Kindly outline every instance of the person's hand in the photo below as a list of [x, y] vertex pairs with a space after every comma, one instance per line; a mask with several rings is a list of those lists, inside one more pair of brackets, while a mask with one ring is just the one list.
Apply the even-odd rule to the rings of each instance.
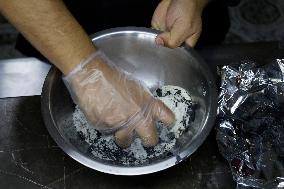
[[152, 28], [163, 31], [164, 32], [156, 37], [156, 44], [163, 45], [172, 48], [179, 47], [184, 41], [188, 45], [192, 47], [196, 44], [201, 33], [202, 27], [202, 22], [201, 15], [202, 17], [202, 12], [208, 1], [209, 0], [162, 0], [155, 10], [152, 20]]
[[89, 122], [97, 129], [103, 132], [115, 132], [116, 143], [122, 147], [128, 147], [131, 143], [135, 131], [142, 140], [144, 146], [153, 146], [157, 144], [158, 138], [155, 124], [157, 121], [161, 121], [166, 125], [171, 125], [175, 118], [173, 113], [159, 100], [153, 97], [147, 88], [142, 83], [128, 75], [116, 67], [111, 62], [102, 52], [97, 52], [89, 57], [85, 62], [81, 64], [65, 77], [64, 80], [70, 92], [75, 103], [77, 103]]

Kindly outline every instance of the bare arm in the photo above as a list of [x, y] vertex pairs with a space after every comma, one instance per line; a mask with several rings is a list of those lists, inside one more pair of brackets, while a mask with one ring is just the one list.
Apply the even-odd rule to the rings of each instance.
[[39, 51], [65, 74], [67, 74], [78, 64], [96, 50], [89, 38], [82, 28], [68, 10], [65, 6], [62, 0], [0, 0], [0, 12], [24, 35]]

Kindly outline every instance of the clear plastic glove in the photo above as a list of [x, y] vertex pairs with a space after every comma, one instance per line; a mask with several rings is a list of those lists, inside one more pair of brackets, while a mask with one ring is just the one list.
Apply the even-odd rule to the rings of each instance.
[[192, 47], [196, 44], [200, 36], [202, 28], [202, 22], [201, 15], [202, 17], [202, 12], [204, 8], [208, 2], [208, 0], [162, 0], [156, 9], [153, 16], [152, 21], [152, 28], [163, 31], [164, 32], [157, 36], [156, 41], [157, 44], [173, 48], [180, 46], [184, 41], [188, 45]]
[[82, 110], [90, 124], [102, 132], [115, 133], [116, 143], [122, 147], [127, 147], [131, 144], [134, 134], [137, 133], [142, 140], [144, 146], [152, 146], [156, 145], [158, 141], [157, 131], [155, 125], [157, 121], [161, 121], [166, 125], [171, 125], [174, 121], [175, 118], [173, 113], [159, 100], [153, 97], [152, 95], [142, 82], [136, 80], [115, 66], [102, 52], [98, 51], [92, 55], [73, 70], [73, 71], [63, 78], [65, 83], [69, 90], [75, 103], [79, 105], [80, 109]]

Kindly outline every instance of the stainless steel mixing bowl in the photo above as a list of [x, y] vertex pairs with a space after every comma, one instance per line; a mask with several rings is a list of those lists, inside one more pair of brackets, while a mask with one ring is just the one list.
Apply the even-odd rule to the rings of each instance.
[[146, 83], [151, 90], [160, 85], [174, 85], [182, 87], [188, 90], [194, 100], [198, 105], [195, 114], [195, 119], [189, 130], [180, 137], [175, 147], [174, 153], [163, 158], [150, 161], [146, 164], [140, 165], [125, 166], [112, 161], [107, 161], [93, 157], [88, 150], [89, 145], [85, 142], [80, 140], [72, 120], [72, 114], [74, 111], [74, 105], [62, 81], [60, 72], [57, 68], [52, 68], [47, 77], [43, 88], [42, 99], [42, 112], [46, 126], [50, 134], [56, 142], [69, 156], [88, 167], [107, 173], [122, 175], [138, 175], [156, 172], [171, 167], [185, 159], [193, 153], [203, 142], [209, 133], [214, 123], [216, 112], [216, 105], [217, 101], [215, 81], [209, 69], [204, 62], [192, 48], [184, 47], [173, 49], [157, 46], [154, 41], [158, 31], [144, 28], [118, 28], [102, 31], [92, 36], [92, 40], [96, 46], [108, 55], [111, 60], [120, 67]]

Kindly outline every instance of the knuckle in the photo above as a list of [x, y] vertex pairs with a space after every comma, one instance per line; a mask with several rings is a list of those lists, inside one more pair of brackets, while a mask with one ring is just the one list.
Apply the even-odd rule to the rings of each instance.
[[175, 48], [179, 46], [179, 45], [178, 41], [174, 40], [169, 40], [167, 44], [169, 48]]
[[156, 145], [158, 142], [158, 137], [154, 136], [149, 136], [147, 137], [142, 137], [143, 145], [147, 147], [151, 147]]

